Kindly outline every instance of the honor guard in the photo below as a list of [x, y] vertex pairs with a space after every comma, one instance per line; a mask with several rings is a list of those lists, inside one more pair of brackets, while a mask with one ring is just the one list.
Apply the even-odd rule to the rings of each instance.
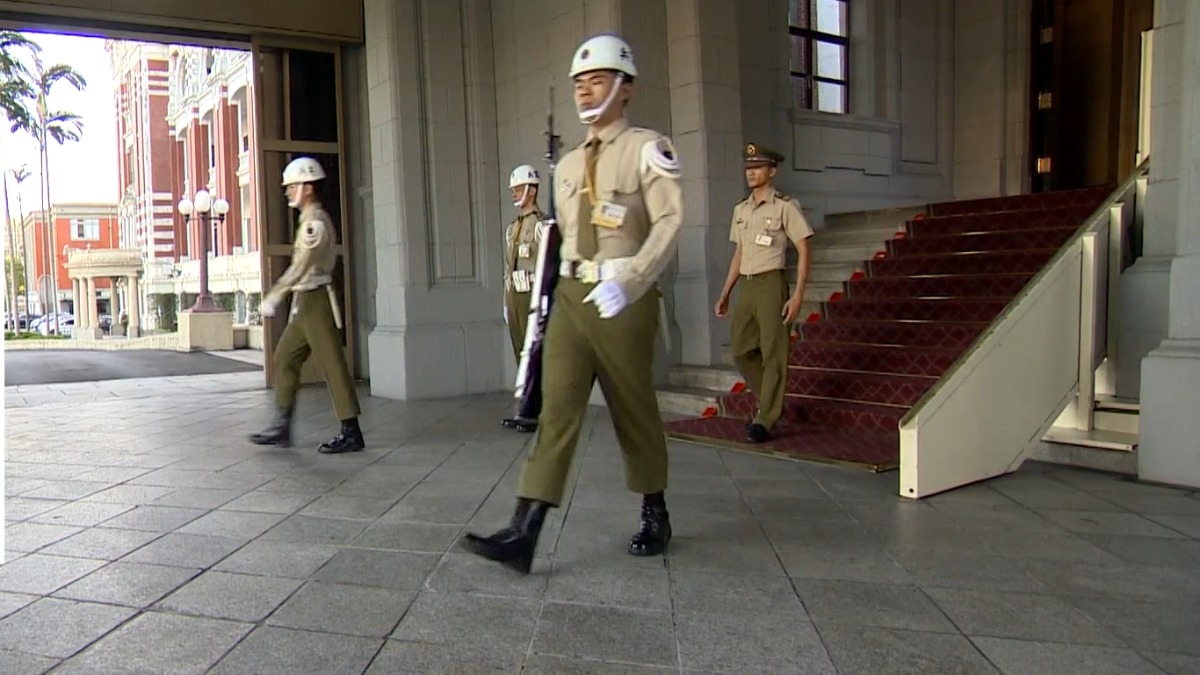
[[343, 346], [339, 331], [342, 326], [339, 306], [332, 284], [332, 272], [336, 260], [334, 227], [331, 218], [322, 206], [317, 195], [326, 173], [314, 158], [302, 157], [289, 162], [282, 175], [289, 206], [300, 211], [291, 264], [264, 298], [261, 308], [263, 316], [274, 316], [290, 293], [292, 301], [288, 322], [274, 351], [276, 416], [271, 426], [264, 432], [251, 436], [252, 443], [290, 447], [292, 421], [302, 365], [311, 354], [317, 359], [332, 397], [335, 412], [341, 423], [341, 431], [317, 449], [322, 453], [338, 453], [362, 450], [366, 446], [357, 420], [360, 410], [353, 382], [343, 355]]
[[[517, 167], [511, 174], [509, 184], [514, 205], [519, 211], [519, 215], [508, 227], [505, 233], [505, 295], [503, 313], [505, 322], [508, 326], [515, 359], [519, 363], [526, 336], [539, 246], [542, 238], [544, 216], [537, 203], [540, 178], [536, 168], [526, 164]], [[514, 416], [502, 421], [503, 426], [523, 432], [531, 432], [537, 430], [537, 420]]]
[[562, 237], [561, 264], [545, 339], [540, 430], [521, 475], [516, 508], [510, 526], [488, 537], [468, 533], [463, 542], [470, 551], [528, 574], [547, 508], [559, 507], [595, 378], [604, 392], [625, 464], [628, 489], [642, 496], [640, 528], [628, 543], [627, 552], [644, 557], [663, 553], [672, 534], [664, 497], [668, 474], [667, 446], [651, 375], [659, 316], [658, 278], [675, 255], [681, 224], [680, 164], [670, 140], [659, 132], [630, 126], [624, 116], [637, 72], [629, 45], [615, 35], [600, 35], [585, 41], [575, 53], [569, 74], [574, 80], [575, 101], [581, 121], [588, 126], [585, 142], [564, 155], [555, 175], [556, 209]]
[[[732, 318], [731, 345], [736, 365], [749, 388], [758, 397], [759, 409], [746, 429], [747, 441], [760, 443], [768, 439], [772, 428], [782, 414], [787, 376], [789, 328], [800, 312], [809, 267], [808, 240], [813, 231], [795, 200], [775, 190], [772, 183], [783, 155], [751, 142], [745, 146], [744, 161], [746, 180], [752, 194], [734, 207], [729, 240], [736, 246], [722, 293], [715, 307], [716, 316], [723, 317], [728, 314], [729, 296], [735, 285], [741, 284]], [[797, 282], [789, 297], [786, 273], [786, 249], [790, 242], [798, 251]]]

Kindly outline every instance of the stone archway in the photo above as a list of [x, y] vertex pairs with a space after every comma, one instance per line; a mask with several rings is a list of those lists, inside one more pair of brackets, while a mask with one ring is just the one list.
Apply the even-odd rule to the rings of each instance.
[[[107, 249], [99, 250], [71, 250], [65, 266], [71, 279], [76, 311], [75, 325], [72, 337], [83, 339], [97, 339], [102, 337], [97, 308], [96, 278], [124, 279], [127, 285], [128, 329], [126, 334], [130, 337], [138, 337], [140, 333], [140, 314], [141, 310], [139, 282], [143, 262], [140, 252], [135, 250]], [[115, 283], [112, 288], [113, 310], [116, 306], [117, 289]]]

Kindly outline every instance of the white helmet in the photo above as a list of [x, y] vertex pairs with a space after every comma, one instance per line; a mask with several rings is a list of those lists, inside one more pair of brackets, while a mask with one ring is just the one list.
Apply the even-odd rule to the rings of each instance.
[[509, 188], [514, 188], [521, 185], [539, 185], [540, 179], [538, 172], [532, 165], [524, 164], [515, 168], [510, 176]]
[[598, 70], [615, 70], [632, 78], [637, 76], [637, 70], [632, 59], [632, 51], [627, 43], [619, 37], [609, 34], [602, 34], [590, 38], [581, 44], [574, 56], [569, 74], [572, 79], [582, 73]]
[[325, 178], [326, 174], [318, 161], [310, 157], [300, 157], [290, 162], [284, 169], [282, 185], [285, 186], [293, 184], [311, 182]]

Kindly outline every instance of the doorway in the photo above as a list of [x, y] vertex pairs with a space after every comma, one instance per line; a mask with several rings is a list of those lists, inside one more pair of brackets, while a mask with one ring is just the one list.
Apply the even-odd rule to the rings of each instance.
[[1154, 0], [1034, 0], [1032, 11], [1030, 126], [1030, 171], [1034, 193], [1116, 184], [1135, 168], [1138, 160], [1143, 68], [1143, 33], [1153, 27]]

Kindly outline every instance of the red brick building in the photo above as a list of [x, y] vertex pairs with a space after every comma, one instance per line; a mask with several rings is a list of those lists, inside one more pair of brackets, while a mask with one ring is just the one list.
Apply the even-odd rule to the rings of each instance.
[[[58, 307], [60, 311], [73, 312], [72, 282], [65, 265], [71, 249], [107, 249], [120, 248], [120, 225], [117, 206], [113, 204], [79, 203], [55, 205], [51, 210], [55, 233], [52, 240], [43, 211], [36, 211], [26, 215], [23, 227], [28, 254], [29, 275], [35, 314], [44, 314], [50, 305], [46, 294], [52, 268], [56, 269]], [[111, 296], [111, 282], [107, 279], [97, 279], [100, 313], [106, 313]]]

